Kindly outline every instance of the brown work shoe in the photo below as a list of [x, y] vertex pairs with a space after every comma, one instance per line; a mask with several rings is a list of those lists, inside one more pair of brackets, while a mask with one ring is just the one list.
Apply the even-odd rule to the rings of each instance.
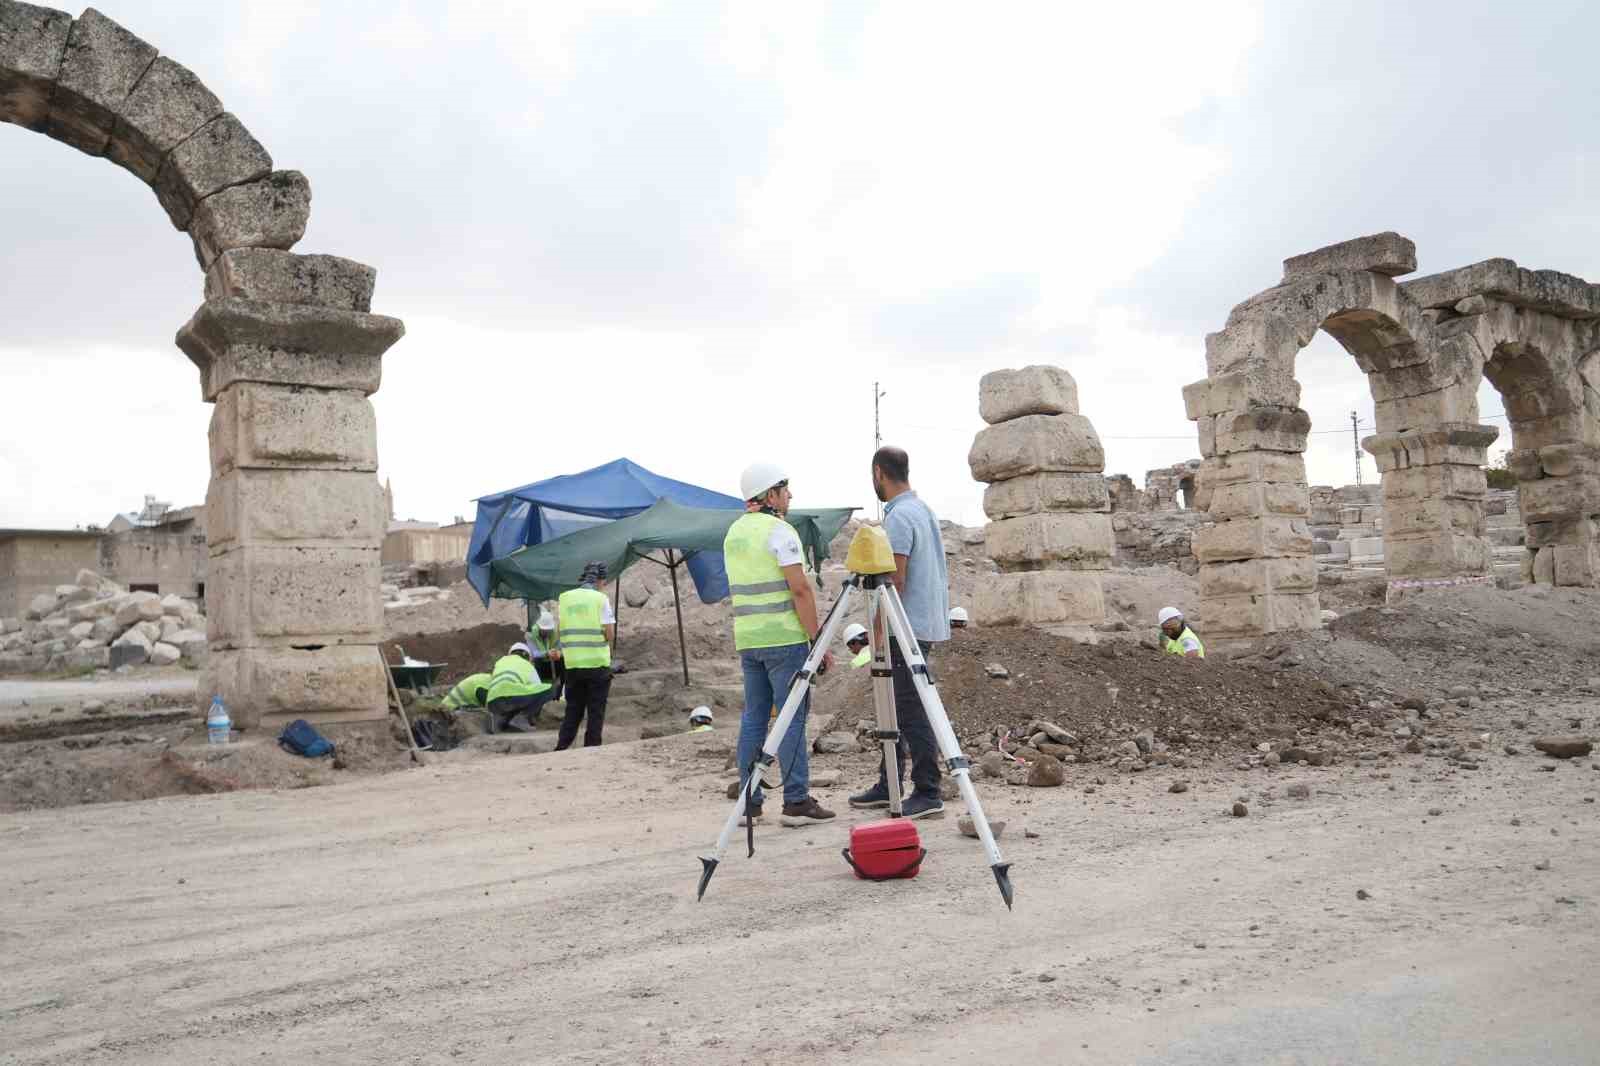
[[781, 823], [789, 827], [799, 827], [834, 818], [834, 812], [825, 809], [812, 797], [808, 796], [802, 803], [794, 804], [785, 803], [782, 808]]

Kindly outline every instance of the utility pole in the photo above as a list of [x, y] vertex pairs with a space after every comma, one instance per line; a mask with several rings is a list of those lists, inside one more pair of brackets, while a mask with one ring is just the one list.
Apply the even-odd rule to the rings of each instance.
[[[873, 384], [874, 398], [874, 455], [882, 445], [880, 414], [880, 399], [887, 393], [879, 388], [880, 383], [874, 380]], [[877, 519], [881, 523], [883, 517], [882, 504], [880, 500], [877, 505]]]
[[1362, 458], [1358, 429], [1358, 413], [1353, 410], [1350, 415], [1352, 431], [1355, 467], [1355, 484], [1360, 487], [1363, 483], [1361, 462]]

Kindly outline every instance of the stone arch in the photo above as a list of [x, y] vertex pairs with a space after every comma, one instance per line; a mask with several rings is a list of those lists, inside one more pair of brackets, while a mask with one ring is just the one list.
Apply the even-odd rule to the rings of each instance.
[[1320, 622], [1303, 455], [1310, 426], [1293, 369], [1298, 352], [1322, 329], [1339, 341], [1366, 374], [1373, 393], [1378, 433], [1363, 443], [1377, 458], [1383, 484], [1383, 511], [1391, 592], [1412, 586], [1486, 580], [1491, 556], [1482, 535], [1483, 459], [1496, 430], [1479, 425], [1475, 391], [1482, 370], [1469, 345], [1440, 343], [1433, 316], [1393, 279], [1415, 268], [1415, 245], [1397, 234], [1385, 233], [1332, 246], [1287, 260], [1280, 284], [1236, 306], [1222, 330], [1206, 337], [1207, 379], [1184, 388], [1188, 416], [1198, 423], [1202, 461], [1199, 502], [1218, 522], [1194, 537], [1207, 630], [1224, 638], [1316, 627]]
[[382, 623], [379, 558], [386, 517], [376, 472], [375, 417], [368, 397], [379, 387], [381, 355], [405, 332], [399, 320], [369, 313], [376, 271], [359, 263], [330, 256], [292, 254], [309, 218], [310, 184], [295, 170], [275, 170], [268, 152], [195, 74], [91, 7], [78, 17], [35, 5], [0, 0], [0, 118], [121, 166], [148, 184], [176, 229], [188, 235], [204, 278], [203, 303], [177, 335], [177, 345], [200, 370], [202, 399], [215, 405], [209, 431], [212, 474], [207, 494], [209, 655], [199, 700], [221, 693], [240, 727], [270, 729], [295, 716], [330, 722], [381, 719], [386, 716], [385, 683], [377, 649]]

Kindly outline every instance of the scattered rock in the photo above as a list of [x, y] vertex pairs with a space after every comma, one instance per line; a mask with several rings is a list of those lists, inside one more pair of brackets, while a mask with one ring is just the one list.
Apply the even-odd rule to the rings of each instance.
[[813, 751], [819, 754], [836, 754], [859, 751], [858, 745], [854, 734], [842, 731], [836, 731], [819, 735], [813, 743]]
[[1179, 794], [1180, 793], [1186, 793], [1189, 789], [1189, 782], [1180, 780], [1172, 782], [1168, 789], [1169, 793]]
[[1005, 679], [1010, 677], [1009, 671], [1002, 665], [998, 663], [990, 663], [986, 665], [985, 670], [988, 677], [996, 679]]
[[1443, 813], [1442, 809], [1437, 807], [1428, 808], [1428, 815], [1434, 817], [1441, 816]]
[[1050, 756], [1041, 754], [1029, 764], [1027, 772], [1027, 785], [1034, 787], [1059, 787], [1065, 782], [1064, 766], [1060, 761]]
[[1551, 736], [1536, 739], [1533, 743], [1534, 748], [1553, 757], [1563, 759], [1587, 756], [1593, 751], [1593, 743], [1586, 738], [1575, 736]]
[[983, 774], [990, 778], [1003, 778], [1008, 770], [1013, 764], [1005, 755], [998, 751], [991, 751], [984, 754], [979, 760], [979, 767]]
[[154, 645], [149, 654], [149, 661], [154, 665], [160, 666], [171, 665], [179, 661], [182, 657], [182, 652], [176, 647], [170, 644], [159, 642]]
[[1248, 816], [1248, 808], [1246, 804], [1242, 802], [1236, 802], [1232, 806], [1231, 811], [1232, 817], [1241, 818]]
[[1303, 799], [1309, 798], [1310, 794], [1310, 786], [1304, 783], [1299, 782], [1288, 785], [1286, 792], [1290, 798]]
[[[957, 819], [957, 828], [962, 835], [973, 838], [978, 838], [978, 833], [974, 819], [969, 815], [964, 814]], [[1007, 824], [1006, 820], [989, 819], [989, 826], [991, 833], [995, 839], [999, 839], [1002, 835]]]
[[1025, 839], [1036, 839], [1040, 838], [1041, 834], [1030, 827], [1025, 826], [1023, 832]]
[[1359, 900], [1368, 900], [1372, 898], [1371, 894], [1366, 889], [1357, 889], [1356, 894], [1356, 898]]

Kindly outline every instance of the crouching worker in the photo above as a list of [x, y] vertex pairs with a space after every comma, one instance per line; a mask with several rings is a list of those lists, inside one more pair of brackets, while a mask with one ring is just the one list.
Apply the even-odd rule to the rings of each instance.
[[536, 675], [533, 668], [531, 648], [519, 641], [511, 647], [506, 655], [497, 660], [487, 692], [485, 705], [489, 713], [490, 732], [496, 733], [508, 730], [530, 731], [540, 709], [550, 698], [550, 686]]
[[1203, 659], [1205, 654], [1202, 642], [1187, 625], [1181, 610], [1171, 606], [1161, 609], [1157, 617], [1163, 637], [1163, 646], [1166, 653], [1182, 655], [1187, 658]]
[[461, 680], [447, 693], [442, 702], [443, 709], [453, 712], [484, 707], [487, 699], [487, 691], [493, 679], [493, 673], [478, 673], [469, 675]]
[[843, 635], [844, 642], [853, 657], [850, 662], [851, 668], [858, 668], [868, 665], [872, 658], [868, 633], [864, 626], [857, 623], [852, 623], [846, 629]]
[[702, 705], [694, 708], [689, 717], [689, 733], [696, 733], [713, 731], [713, 713], [709, 707]]

